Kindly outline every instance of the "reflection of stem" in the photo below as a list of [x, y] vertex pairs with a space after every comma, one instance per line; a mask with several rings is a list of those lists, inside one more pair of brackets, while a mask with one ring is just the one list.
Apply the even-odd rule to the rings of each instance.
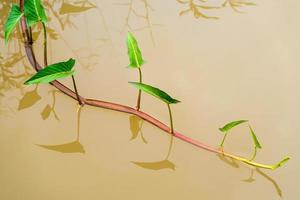
[[142, 128], [144, 121], [145, 120], [141, 120], [140, 126], [139, 129], [140, 134], [142, 139], [145, 144], [147, 144], [148, 143], [143, 134]]
[[227, 131], [224, 135], [221, 143], [220, 146], [221, 147], [223, 148], [224, 143], [227, 136]]
[[174, 135], [171, 135], [169, 147], [167, 155], [165, 159], [166, 160], [168, 160], [169, 156], [170, 156], [173, 145], [173, 143]]
[[[104, 108], [116, 111], [135, 115], [145, 120], [164, 131], [170, 133], [170, 128], [166, 125], [161, 122], [148, 114], [125, 105], [117, 104], [115, 103], [92, 99], [87, 99], [80, 97], [80, 102], [84, 103], [84, 104], [96, 107]], [[246, 164], [257, 167], [262, 168], [275, 170], [289, 160], [288, 156], [280, 162], [273, 165], [268, 165], [254, 162], [247, 159], [243, 157], [238, 156], [224, 152], [213, 147], [188, 137], [178, 132], [173, 132], [173, 136], [183, 141], [200, 148], [210, 152], [221, 154], [228, 157], [238, 160]], [[79, 99], [78, 93], [75, 93], [70, 89], [58, 81], [52, 81], [51, 84], [65, 94], [77, 100]], [[43, 68], [34, 61], [34, 54], [33, 49], [31, 45], [25, 45], [26, 54], [29, 61], [31, 65], [35, 67], [37, 71], [41, 70]], [[21, 21], [21, 26], [23, 34], [27, 32], [28, 28], [26, 24], [26, 18], [22, 16]], [[24, 1], [20, 0], [20, 7], [22, 11], [24, 7]]]
[[255, 147], [254, 150], [253, 154], [250, 160], [251, 161], [255, 159], [257, 152], [257, 147]]
[[170, 124], [171, 130], [170, 130], [172, 134], [174, 134], [173, 121], [172, 114], [171, 110], [170, 105], [171, 104], [167, 103], [169, 114], [170, 120]]
[[276, 190], [278, 195], [281, 197], [282, 197], [282, 193], [281, 189], [275, 180], [268, 175], [261, 171], [260, 169], [256, 168], [256, 171], [265, 178], [273, 184]]
[[48, 66], [47, 55], [47, 31], [46, 26], [44, 22], [42, 22], [44, 37], [44, 63], [45, 67]]
[[79, 141], [80, 131], [80, 124], [81, 112], [83, 105], [79, 105], [78, 109], [77, 110], [77, 137], [76, 141]]
[[[137, 103], [136, 108], [138, 111], [140, 109], [141, 97], [141, 90], [139, 90], [138, 93]], [[142, 83], [142, 74], [141, 69], [142, 68], [138, 67], [139, 73], [139, 83]]]
[[59, 120], [59, 118], [55, 110], [56, 100], [56, 98], [55, 93], [59, 91], [53, 90], [52, 93], [53, 100], [51, 110], [52, 108], [52, 111], [54, 115], [55, 119]]
[[76, 95], [79, 105], [82, 105], [82, 103], [79, 96], [77, 89], [76, 83], [75, 80], [74, 75], [72, 75], [72, 79], [73, 85]]
[[246, 179], [242, 180], [245, 182], [249, 182], [250, 183], [254, 181], [256, 179], [253, 178], [254, 174], [254, 169], [250, 169], [250, 176]]

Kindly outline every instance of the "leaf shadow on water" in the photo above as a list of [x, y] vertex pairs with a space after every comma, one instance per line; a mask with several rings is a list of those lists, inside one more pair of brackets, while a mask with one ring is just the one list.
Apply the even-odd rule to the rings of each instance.
[[174, 136], [172, 135], [170, 135], [170, 141], [168, 151], [166, 157], [163, 159], [158, 161], [148, 162], [130, 161], [134, 164], [142, 168], [150, 170], [159, 170], [168, 169], [175, 170], [176, 167], [174, 163], [169, 160], [170, 154], [171, 156], [171, 151], [172, 149]]
[[[257, 180], [255, 179], [254, 178], [254, 172], [258, 172], [255, 174], [259, 174], [260, 175], [271, 183], [274, 187], [278, 196], [282, 197], [283, 195], [282, 191], [280, 187], [276, 181], [270, 176], [268, 175], [260, 169], [258, 168], [249, 168], [251, 171], [251, 173], [249, 177], [243, 180], [242, 181], [246, 183], [253, 183]], [[224, 156], [220, 154], [217, 154], [217, 155], [220, 159], [220, 160], [224, 162], [230, 166], [237, 169], [238, 167], [239, 169], [239, 163], [233, 159], [227, 158]]]
[[[79, 13], [84, 12], [90, 9], [95, 8], [96, 8], [96, 5], [93, 4], [88, 1], [82, 1], [80, 2], [75, 2], [74, 4], [66, 3], [67, 2], [62, 3], [61, 8], [60, 6], [59, 14], [63, 15], [64, 14]], [[82, 5], [79, 5], [80, 4]]]
[[36, 85], [35, 89], [31, 91], [25, 93], [25, 95], [20, 99], [18, 109], [19, 111], [30, 107], [36, 104], [41, 98], [41, 97], [38, 93], [37, 91], [38, 85]]
[[40, 114], [43, 120], [44, 120], [48, 119], [51, 113], [53, 113], [55, 119], [58, 121], [60, 120], [55, 110], [56, 102], [56, 98], [55, 94], [59, 92], [58, 90], [54, 90], [47, 92], [52, 94], [52, 105], [48, 104], [47, 104], [41, 112]]
[[79, 106], [78, 110], [77, 111], [77, 133], [76, 140], [71, 142], [61, 144], [53, 145], [49, 145], [35, 144], [38, 146], [48, 150], [55, 151], [62, 153], [80, 153], [84, 154], [85, 152], [85, 150], [83, 146], [80, 142], [80, 122], [82, 106]]
[[146, 144], [148, 143], [144, 136], [142, 131], [142, 127], [144, 122], [144, 120], [139, 117], [134, 115], [130, 115], [129, 118], [130, 126], [130, 130], [132, 134], [131, 138], [129, 139], [132, 140], [133, 140], [137, 138], [140, 133], [141, 137], [142, 141]]

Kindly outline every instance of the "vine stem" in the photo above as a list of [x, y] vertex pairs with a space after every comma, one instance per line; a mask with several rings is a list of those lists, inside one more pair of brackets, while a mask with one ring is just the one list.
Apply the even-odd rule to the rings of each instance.
[[48, 66], [47, 50], [47, 31], [46, 26], [44, 22], [42, 22], [44, 37], [44, 65], [45, 67]]
[[[63, 93], [76, 100], [80, 99], [80, 102], [87, 105], [116, 111], [135, 115], [141, 118], [157, 127], [167, 133], [170, 134], [171, 129], [166, 125], [160, 121], [146, 113], [125, 105], [118, 104], [94, 99], [90, 99], [84, 98], [77, 94], [69, 88], [63, 84], [58, 81], [54, 81], [50, 83]], [[282, 160], [274, 165], [268, 165], [255, 162], [240, 156], [233, 155], [203, 143], [195, 140], [180, 133], [174, 130], [173, 136], [181, 140], [204, 150], [214, 153], [226, 156], [252, 166], [260, 168], [269, 169], [273, 170], [281, 166], [290, 159], [287, 157]], [[35, 61], [35, 57], [32, 45], [28, 43], [29, 36], [28, 29], [25, 16], [22, 16], [21, 21], [21, 27], [22, 31], [25, 41], [25, 49], [27, 57], [31, 65], [38, 71], [43, 68]], [[24, 9], [24, 0], [20, 0], [20, 6], [22, 12]]]

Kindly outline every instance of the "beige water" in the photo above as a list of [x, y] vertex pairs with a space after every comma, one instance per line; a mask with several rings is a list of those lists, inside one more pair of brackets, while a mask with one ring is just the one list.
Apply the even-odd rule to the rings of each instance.
[[[157, 128], [130, 115], [98, 108], [84, 107], [81, 112], [79, 133], [77, 127], [77, 103], [48, 85], [32, 86], [21, 86], [28, 76], [25, 72], [33, 73], [26, 59], [22, 43], [14, 37], [6, 47], [1, 38], [0, 109], [0, 200], [56, 200], [67, 199], [80, 200], [103, 199], [107, 200], [128, 199], [166, 199], [179, 200], [218, 199], [229, 200], [276, 199], [297, 200], [299, 195], [300, 170], [299, 148], [300, 90], [299, 68], [300, 60], [300, 29], [299, 14], [300, 2], [296, 0], [257, 1], [257, 6], [244, 6], [239, 9], [245, 13], [237, 13], [227, 4], [226, 8], [199, 10], [209, 16], [218, 16], [219, 20], [194, 17], [201, 15], [196, 11], [178, 15], [183, 10], [187, 10], [189, 5], [173, 0], [96, 1], [84, 4], [68, 1], [78, 8], [56, 1], [44, 1], [50, 21], [49, 62], [53, 63], [73, 57], [77, 60], [76, 77], [79, 91], [82, 96], [135, 106], [137, 91], [126, 82], [138, 80], [138, 72], [127, 68], [128, 62], [125, 39], [128, 30], [132, 31], [138, 40], [144, 57], [147, 62], [142, 68], [145, 82], [159, 87], [183, 102], [173, 106], [175, 129], [192, 138], [217, 146], [223, 137], [217, 129], [233, 119], [249, 119], [264, 148], [258, 152], [257, 161], [270, 164], [275, 163], [288, 154], [292, 158], [287, 165], [275, 171], [257, 170], [239, 163], [229, 163], [212, 154], [175, 139], [169, 153], [170, 136]], [[247, 157], [252, 155], [252, 142], [247, 126], [241, 126], [232, 131], [225, 144], [225, 150]], [[168, 115], [166, 105], [148, 95], [142, 94], [142, 109], [168, 124]], [[10, 2], [0, 2], [1, 35]], [[39, 59], [42, 64], [42, 33], [34, 44]], [[65, 79], [61, 81], [71, 87], [71, 79]], [[220, 6], [222, 2], [215, 0], [211, 4]], [[7, 68], [12, 74], [2, 70]]]

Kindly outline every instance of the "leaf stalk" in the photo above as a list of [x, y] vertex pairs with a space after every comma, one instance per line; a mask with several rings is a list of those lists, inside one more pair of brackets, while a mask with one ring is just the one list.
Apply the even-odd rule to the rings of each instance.
[[77, 100], [79, 104], [79, 105], [83, 105], [83, 103], [80, 98], [78, 92], [75, 79], [73, 74], [72, 76], [72, 80], [74, 89], [76, 94]]
[[227, 131], [224, 135], [220, 145], [221, 148], [223, 148], [225, 140], [227, 136]]
[[[140, 110], [141, 99], [141, 95], [142, 91], [140, 89], [138, 92], [137, 104], [136, 107], [137, 110]], [[138, 67], [139, 75], [139, 83], [142, 83], [142, 72], [140, 67]]]
[[47, 50], [47, 31], [46, 26], [44, 22], [42, 22], [44, 37], [44, 65], [45, 67], [48, 66]]
[[171, 105], [167, 103], [169, 113], [170, 121], [171, 134], [174, 134], [173, 120], [172, 114], [170, 106]]

